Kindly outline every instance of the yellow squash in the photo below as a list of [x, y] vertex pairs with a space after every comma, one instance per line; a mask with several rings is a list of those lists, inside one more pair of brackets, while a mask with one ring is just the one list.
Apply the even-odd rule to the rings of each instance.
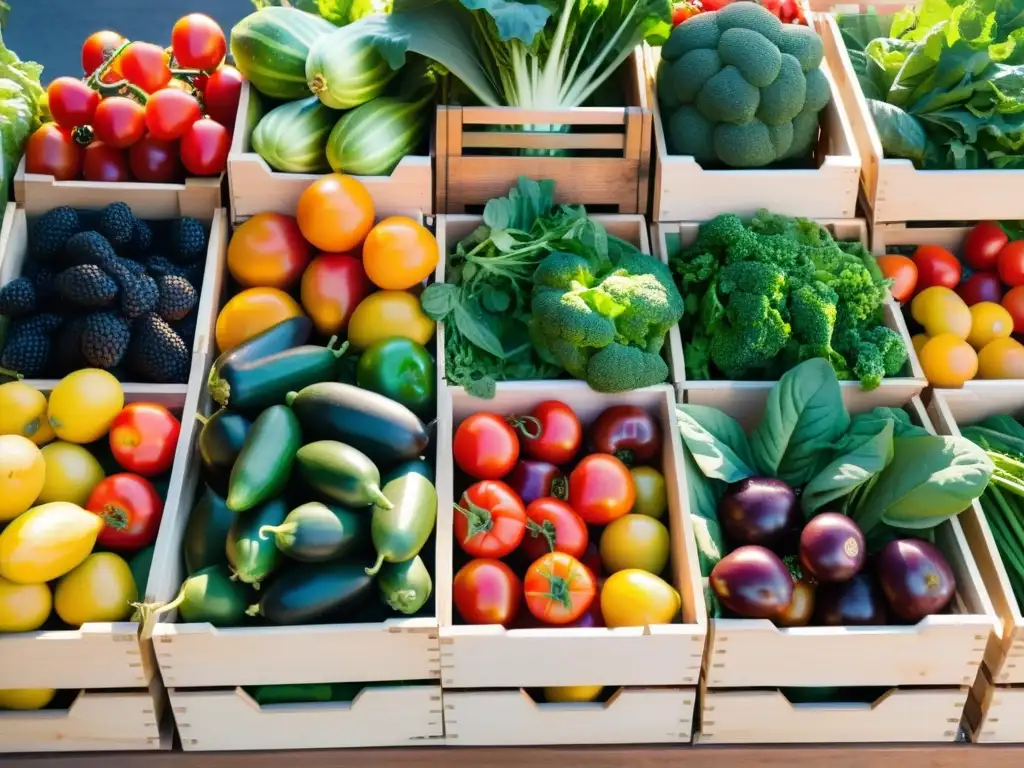
[[63, 576], [83, 562], [92, 550], [103, 524], [103, 519], [74, 504], [63, 502], [53, 502], [32, 508], [11, 522], [0, 534], [0, 577], [21, 584], [41, 584]]
[[0, 578], [0, 633], [27, 632], [36, 630], [45, 623], [52, 609], [52, 595], [48, 584], [19, 584]]
[[111, 622], [127, 620], [133, 611], [132, 604], [138, 600], [137, 588], [128, 563], [115, 553], [102, 552], [89, 555], [82, 564], [63, 577], [57, 584], [54, 597], [54, 609], [61, 620], [70, 625], [78, 627], [89, 622]]
[[39, 504], [60, 501], [85, 506], [92, 491], [104, 478], [104, 471], [97, 459], [84, 446], [62, 441], [55, 441], [43, 447], [41, 452], [46, 467], [45, 480], [37, 500]]
[[106, 436], [112, 422], [124, 406], [124, 393], [118, 380], [106, 370], [91, 368], [76, 371], [66, 376], [57, 383], [50, 395], [48, 407], [48, 416], [50, 424], [59, 439], [85, 445]]
[[56, 694], [56, 689], [0, 689], [0, 710], [38, 710], [47, 706], [53, 699]]
[[19, 435], [0, 435], [0, 522], [12, 520], [33, 506], [44, 486], [46, 467], [44, 459], [38, 447], [29, 439]]

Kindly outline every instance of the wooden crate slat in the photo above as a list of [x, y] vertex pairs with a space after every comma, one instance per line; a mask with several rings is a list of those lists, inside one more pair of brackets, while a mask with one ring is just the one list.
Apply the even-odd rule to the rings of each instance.
[[624, 150], [626, 146], [626, 136], [621, 134], [598, 134], [594, 135], [535, 132], [518, 133], [489, 131], [485, 132], [468, 132], [463, 135], [462, 147], [474, 149], [515, 149], [520, 148], [554, 150], [592, 149], [611, 150]]
[[621, 125], [624, 121], [624, 109], [615, 107], [581, 107], [570, 109], [542, 110], [513, 107], [460, 107], [462, 125], [521, 125], [544, 124], [595, 125]]

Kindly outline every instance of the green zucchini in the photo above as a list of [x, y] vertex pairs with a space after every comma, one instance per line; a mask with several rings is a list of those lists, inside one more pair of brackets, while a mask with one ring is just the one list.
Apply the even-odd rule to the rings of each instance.
[[338, 382], [322, 382], [308, 386], [297, 392], [288, 394], [285, 401], [294, 411], [308, 440], [339, 440], [359, 450], [376, 462], [389, 464], [418, 457], [424, 453], [429, 441], [428, 429], [419, 418], [406, 407], [379, 394]]
[[298, 101], [285, 103], [273, 109], [261, 118], [252, 133], [251, 142], [253, 150], [276, 171], [291, 173], [323, 173], [330, 169], [326, 155], [327, 139], [339, 117], [339, 113], [326, 107], [315, 95]]
[[262, 592], [259, 603], [248, 608], [248, 614], [262, 616], [272, 623], [282, 625], [297, 625], [323, 621], [343, 621], [356, 613], [372, 594], [374, 581], [359, 564], [334, 561], [315, 564], [295, 564], [281, 572]]
[[429, 571], [421, 558], [417, 555], [411, 559], [401, 563], [385, 563], [381, 568], [377, 578], [378, 587], [382, 598], [387, 605], [394, 610], [409, 615], [414, 614], [422, 608], [429, 598], [432, 590], [432, 581]]
[[217, 627], [232, 627], [242, 623], [246, 614], [248, 591], [243, 584], [233, 579], [224, 566], [210, 566], [195, 573], [185, 580], [176, 598], [172, 601], [149, 611], [150, 616], [155, 616], [177, 609], [180, 623], [210, 623]]
[[280, 562], [280, 554], [273, 538], [262, 536], [261, 532], [264, 528], [280, 525], [288, 514], [288, 506], [282, 498], [276, 498], [264, 504], [259, 508], [237, 516], [227, 536], [225, 550], [227, 560], [236, 578], [259, 589], [259, 584], [276, 569]]
[[237, 515], [227, 507], [225, 500], [207, 486], [190, 513], [183, 538], [183, 552], [187, 573], [193, 574], [212, 565], [227, 565], [225, 545], [229, 531]]
[[149, 545], [135, 554], [128, 563], [137, 589], [138, 596], [140, 600], [145, 600], [147, 586], [155, 550], [155, 545]]
[[280, 322], [239, 345], [224, 352], [216, 359], [211, 368], [208, 379], [208, 389], [216, 401], [223, 373], [229, 372], [234, 368], [251, 363], [259, 359], [306, 343], [312, 334], [313, 326], [312, 321], [303, 314]]
[[296, 454], [296, 460], [300, 475], [312, 487], [332, 500], [351, 507], [364, 507], [374, 504], [390, 509], [392, 502], [381, 492], [379, 471], [372, 461], [363, 453], [351, 446], [336, 441], [322, 440], [303, 445]]
[[301, 429], [293, 412], [286, 405], [275, 405], [265, 410], [254, 423], [235, 462], [230, 475], [227, 505], [234, 512], [243, 512], [279, 495], [287, 485], [295, 458], [302, 441]]
[[435, 471], [431, 463], [425, 458], [419, 458], [401, 463], [388, 472], [383, 481], [384, 485], [388, 484], [393, 480], [406, 475], [412, 472], [420, 475], [429, 481], [433, 482]]
[[342, 558], [360, 549], [369, 539], [366, 516], [340, 506], [330, 506], [317, 502], [309, 502], [291, 510], [280, 525], [262, 527], [259, 532], [261, 538], [272, 536], [279, 551], [291, 558], [303, 562], [320, 562]]
[[245, 417], [222, 408], [207, 419], [197, 414], [196, 418], [203, 424], [198, 439], [198, 447], [203, 465], [212, 472], [230, 472], [251, 427], [251, 422]]
[[371, 536], [377, 555], [376, 563], [366, 572], [374, 576], [385, 562], [400, 563], [411, 559], [419, 553], [434, 529], [437, 511], [437, 494], [432, 483], [416, 471], [410, 471], [389, 481], [382, 490], [384, 495], [391, 503], [391, 508], [375, 507], [371, 524]]

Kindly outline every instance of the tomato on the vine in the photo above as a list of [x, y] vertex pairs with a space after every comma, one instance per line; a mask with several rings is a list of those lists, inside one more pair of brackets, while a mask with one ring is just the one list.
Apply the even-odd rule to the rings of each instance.
[[31, 135], [26, 144], [25, 155], [27, 173], [50, 175], [59, 181], [74, 180], [80, 175], [82, 161], [82, 147], [75, 140], [72, 129], [63, 128], [52, 122], [44, 124]]
[[463, 620], [470, 624], [499, 624], [507, 626], [514, 621], [521, 605], [523, 589], [522, 583], [509, 566], [499, 560], [483, 558], [472, 560], [461, 568], [453, 578], [452, 593], [454, 606]]
[[635, 487], [628, 468], [616, 456], [598, 453], [585, 457], [569, 475], [569, 505], [587, 524], [604, 525], [628, 513], [635, 504]]
[[998, 256], [1003, 247], [1009, 242], [1009, 238], [1005, 231], [996, 222], [988, 221], [982, 221], [971, 228], [966, 237], [963, 251], [965, 260], [972, 269], [982, 271], [995, 270]]
[[564, 552], [551, 552], [534, 562], [527, 571], [524, 581], [524, 590], [527, 608], [537, 618], [549, 624], [560, 625], [568, 624], [576, 620], [590, 607], [596, 595], [596, 581], [593, 573], [576, 558]]
[[178, 142], [161, 140], [147, 134], [129, 149], [129, 162], [132, 174], [139, 182], [168, 183], [178, 180], [182, 175], [179, 146]]
[[70, 77], [58, 77], [47, 87], [47, 102], [50, 113], [56, 123], [62, 127], [71, 128], [90, 124], [100, 100], [100, 94], [81, 80]]
[[152, 484], [141, 476], [130, 473], [118, 473], [110, 476], [100, 482], [92, 491], [86, 505], [87, 510], [100, 516], [105, 523], [96, 540], [99, 544], [117, 552], [134, 551], [153, 543], [157, 534], [163, 510], [163, 503]]
[[[123, 36], [116, 32], [109, 30], [102, 30], [94, 33], [87, 38], [83, 45], [81, 55], [84, 74], [88, 76], [94, 73], [104, 62], [111, 55], [127, 41]], [[113, 83], [123, 78], [119, 66], [119, 61], [115, 61], [100, 80], [105, 83]]]
[[703, 9], [700, 5], [689, 0], [683, 0], [682, 2], [678, 2], [673, 5], [671, 21], [673, 27], [678, 26], [690, 18], [701, 13]]
[[202, 112], [198, 101], [191, 95], [175, 88], [166, 88], [150, 96], [145, 106], [145, 121], [149, 134], [159, 139], [174, 140], [179, 138], [198, 120], [202, 118]]
[[454, 505], [454, 535], [462, 549], [468, 554], [475, 557], [504, 557], [516, 549], [523, 540], [526, 528], [526, 512], [521, 500], [504, 482], [487, 480], [475, 483], [464, 492], [459, 502]]
[[552, 551], [564, 552], [578, 558], [583, 558], [588, 548], [589, 536], [587, 526], [568, 504], [556, 498], [538, 498], [526, 507], [527, 529], [520, 548], [531, 560], [535, 560]]
[[461, 470], [477, 480], [497, 480], [508, 474], [513, 468], [519, 456], [519, 442], [515, 432], [504, 417], [494, 413], [480, 412], [467, 417], [456, 429], [453, 442], [453, 452], [456, 463]]
[[163, 50], [160, 46], [146, 42], [135, 41], [128, 45], [120, 55], [118, 59], [118, 66], [125, 79], [148, 94], [154, 93], [165, 87], [171, 79], [172, 74]]
[[117, 96], [103, 99], [97, 107], [92, 126], [97, 140], [115, 148], [127, 148], [141, 139], [146, 132], [145, 115], [145, 108], [137, 102], [127, 97]]
[[558, 465], [564, 464], [572, 460], [578, 451], [582, 442], [582, 427], [577, 416], [571, 408], [562, 402], [552, 400], [541, 402], [531, 411], [528, 418], [536, 420], [536, 430], [530, 430], [530, 425], [526, 425], [521, 441], [524, 451], [532, 458]]
[[128, 471], [149, 477], [168, 471], [171, 467], [176, 449], [181, 426], [179, 421], [165, 406], [155, 403], [137, 402], [126, 405], [111, 424], [108, 437], [111, 451], [118, 464]]
[[230, 134], [224, 126], [211, 119], [201, 119], [190, 125], [182, 136], [180, 145], [181, 159], [186, 170], [193, 176], [210, 176], [218, 174], [225, 170], [231, 139]]
[[1007, 244], [1000, 252], [998, 256], [998, 272], [1001, 279], [1007, 286], [1014, 287], [1024, 285], [1024, 240], [1018, 240]]
[[180, 18], [174, 25], [171, 36], [171, 47], [175, 58], [181, 67], [202, 70], [213, 70], [224, 60], [227, 46], [224, 32], [215, 20], [204, 14], [193, 13]]
[[109, 182], [125, 182], [130, 180], [129, 165], [127, 155], [124, 150], [111, 147], [99, 141], [93, 141], [83, 150], [82, 176], [86, 181]]

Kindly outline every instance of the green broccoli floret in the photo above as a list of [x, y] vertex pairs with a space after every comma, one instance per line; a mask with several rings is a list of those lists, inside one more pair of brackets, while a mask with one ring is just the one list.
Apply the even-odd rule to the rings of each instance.
[[551, 287], [540, 287], [534, 291], [532, 307], [533, 318], [538, 321], [546, 335], [564, 339], [579, 347], [602, 347], [612, 342], [616, 335], [615, 325], [608, 317], [594, 310], [584, 297], [585, 287], [575, 282], [574, 288], [568, 291]]
[[535, 270], [533, 280], [535, 285], [563, 289], [567, 289], [575, 282], [588, 287], [594, 282], [589, 262], [584, 258], [575, 254], [563, 252], [553, 252], [542, 261]]
[[664, 382], [668, 376], [668, 366], [660, 355], [642, 350], [636, 347], [613, 343], [594, 353], [589, 361], [586, 378], [592, 389], [601, 392], [620, 392], [650, 386]]

